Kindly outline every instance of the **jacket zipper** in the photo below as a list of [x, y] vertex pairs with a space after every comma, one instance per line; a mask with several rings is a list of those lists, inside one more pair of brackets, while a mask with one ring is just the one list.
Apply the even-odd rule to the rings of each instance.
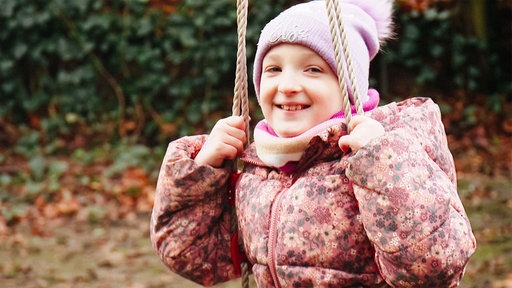
[[[275, 248], [276, 250], [277, 236], [277, 224], [282, 200], [284, 196], [285, 192], [283, 191], [277, 195], [271, 210], [269, 230], [269, 243], [268, 254], [267, 258], [270, 271], [272, 278], [276, 287], [280, 288], [281, 286], [278, 280], [276, 264], [276, 258], [275, 260], [276, 253]], [[293, 184], [293, 179], [290, 174], [290, 180]]]
[[[275, 287], [280, 288], [282, 287], [278, 280], [275, 255], [277, 253], [275, 252], [277, 240], [277, 228], [278, 216], [280, 211], [281, 203], [285, 193], [283, 191], [277, 195], [271, 210], [270, 220], [269, 227], [269, 237], [268, 252], [267, 259], [269, 268]], [[262, 162], [257, 160], [247, 159], [242, 159], [244, 162], [259, 166], [267, 166]], [[288, 186], [289, 188], [297, 179], [292, 174], [288, 176], [290, 182]]]

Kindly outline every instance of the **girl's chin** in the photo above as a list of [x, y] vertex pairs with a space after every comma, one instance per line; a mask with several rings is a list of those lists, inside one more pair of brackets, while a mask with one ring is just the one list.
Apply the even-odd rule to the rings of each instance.
[[285, 138], [289, 138], [297, 136], [303, 133], [304, 131], [296, 129], [298, 127], [292, 127], [295, 129], [288, 129], [284, 128], [275, 130], [278, 136]]

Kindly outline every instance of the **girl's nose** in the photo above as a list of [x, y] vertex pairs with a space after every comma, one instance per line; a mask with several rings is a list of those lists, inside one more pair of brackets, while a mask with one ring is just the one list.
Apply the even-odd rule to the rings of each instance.
[[298, 93], [302, 89], [299, 81], [297, 76], [293, 73], [287, 72], [283, 72], [279, 80], [278, 89], [279, 92], [286, 95], [292, 95]]

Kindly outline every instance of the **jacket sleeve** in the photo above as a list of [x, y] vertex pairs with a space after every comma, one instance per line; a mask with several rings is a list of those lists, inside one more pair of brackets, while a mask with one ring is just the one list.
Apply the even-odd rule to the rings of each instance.
[[382, 276], [388, 284], [394, 287], [457, 287], [462, 277], [466, 264], [476, 247], [476, 242], [467, 216], [457, 193], [456, 175], [453, 158], [448, 148], [446, 136], [439, 109], [431, 100], [414, 98], [397, 106], [397, 112], [390, 115], [375, 115], [377, 120], [382, 122], [386, 130], [385, 135], [373, 140], [348, 160], [347, 176], [353, 181], [354, 192], [359, 204], [363, 223], [368, 236], [375, 248], [375, 259]]
[[227, 190], [229, 169], [218, 169], [208, 166], [197, 165], [193, 159], [205, 141], [206, 136], [192, 136], [182, 138], [170, 143], [162, 164], [157, 183], [153, 210], [150, 223], [150, 235], [153, 247], [157, 252], [164, 264], [174, 272], [201, 285], [210, 286], [236, 277], [230, 255], [230, 242], [232, 232], [230, 226], [232, 214], [232, 209], [227, 200]]

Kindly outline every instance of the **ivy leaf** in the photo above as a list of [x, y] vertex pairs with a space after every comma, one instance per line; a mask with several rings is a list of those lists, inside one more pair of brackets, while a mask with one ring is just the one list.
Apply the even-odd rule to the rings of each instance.
[[19, 59], [23, 57], [26, 53], [28, 49], [28, 46], [24, 43], [17, 43], [15, 47], [13, 52], [15, 59]]
[[45, 175], [45, 172], [47, 165], [46, 161], [44, 157], [40, 155], [35, 155], [37, 156], [32, 157], [29, 162], [28, 165], [31, 171], [32, 177], [33, 175], [34, 180], [42, 180], [44, 175]]

